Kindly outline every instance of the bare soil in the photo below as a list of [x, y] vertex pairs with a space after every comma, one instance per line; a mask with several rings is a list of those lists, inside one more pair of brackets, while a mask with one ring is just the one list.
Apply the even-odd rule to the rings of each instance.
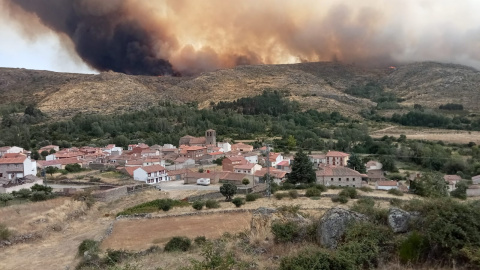
[[156, 219], [126, 220], [120, 220], [115, 223], [113, 231], [111, 235], [102, 242], [101, 249], [122, 249], [135, 251], [139, 251], [147, 249], [153, 245], [157, 245], [161, 246], [167, 243], [173, 236], [185, 236], [192, 239], [198, 236], [205, 236], [206, 238], [213, 239], [220, 237], [226, 232], [234, 234], [247, 230], [250, 226], [251, 217], [251, 213], [229, 213], [225, 214], [200, 215], [177, 217], [171, 217]]
[[371, 132], [371, 136], [374, 138], [380, 138], [384, 136], [392, 136], [398, 138], [402, 134], [406, 135], [407, 139], [416, 140], [442, 141], [449, 143], [455, 143], [466, 144], [470, 142], [480, 143], [480, 132], [476, 131], [451, 130], [441, 129], [419, 128], [412, 128], [406, 127], [392, 126], [383, 129]]

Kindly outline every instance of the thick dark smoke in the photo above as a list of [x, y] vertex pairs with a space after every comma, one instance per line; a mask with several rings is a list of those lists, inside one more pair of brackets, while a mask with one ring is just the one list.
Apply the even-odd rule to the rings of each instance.
[[111, 70], [131, 74], [160, 75], [176, 73], [190, 74], [248, 64], [265, 64], [294, 63], [308, 61], [340, 61], [346, 63], [386, 65], [402, 62], [430, 60], [466, 64], [480, 68], [480, 20], [478, 14], [480, 4], [477, 0], [361, 0], [142, 0], [1, 0], [10, 18], [27, 28], [34, 22], [40, 22], [56, 32], [65, 40], [66, 49], [73, 45], [76, 52], [89, 66], [101, 71]]
[[73, 41], [76, 51], [85, 62], [99, 71], [113, 71], [136, 75], [158, 75], [173, 74], [172, 65], [166, 60], [159, 58], [154, 39], [155, 35], [140, 25], [138, 21], [128, 18], [125, 8], [125, 1], [115, 0], [95, 1], [73, 0], [11, 0], [25, 10], [38, 16], [43, 23], [55, 31], [65, 34]]

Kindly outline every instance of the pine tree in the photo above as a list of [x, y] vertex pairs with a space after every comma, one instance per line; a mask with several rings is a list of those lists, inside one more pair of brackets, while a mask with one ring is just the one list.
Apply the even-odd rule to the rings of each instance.
[[316, 175], [312, 163], [307, 156], [308, 155], [301, 150], [296, 153], [293, 163], [292, 167], [292, 171], [288, 175], [288, 182], [293, 184], [300, 183], [311, 183], [316, 181]]

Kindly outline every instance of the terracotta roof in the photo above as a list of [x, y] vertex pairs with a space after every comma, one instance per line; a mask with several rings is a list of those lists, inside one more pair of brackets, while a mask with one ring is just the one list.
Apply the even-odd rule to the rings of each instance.
[[1, 152], [6, 151], [12, 148], [13, 147], [7, 146], [3, 146], [5, 147], [0, 147], [0, 151], [3, 151]]
[[44, 167], [46, 167], [56, 165], [64, 165], [80, 163], [82, 162], [76, 158], [66, 158], [64, 159], [60, 159], [48, 161], [38, 161], [38, 164]]
[[472, 179], [473, 180], [480, 179], [480, 175], [475, 175], [477, 176], [473, 176]]
[[248, 164], [236, 165], [235, 164], [234, 169], [239, 169], [250, 170], [255, 167], [256, 164], [250, 163], [246, 163]]
[[204, 137], [193, 137], [195, 138], [191, 138], [189, 142], [191, 144], [205, 144], [206, 142], [206, 138]]
[[228, 173], [227, 173], [220, 178], [220, 180], [240, 181], [247, 177], [248, 179], [248, 175], [246, 174], [240, 173], [236, 173], [230, 172]]
[[376, 182], [378, 186], [398, 186], [398, 182], [396, 181], [378, 181]]
[[319, 154], [317, 155], [310, 155], [308, 156], [314, 159], [323, 159], [327, 156], [323, 154]]
[[204, 173], [189, 171], [186, 172], [186, 177], [189, 178], [213, 178], [219, 173], [212, 172], [208, 173], [204, 172]]
[[224, 160], [229, 160], [233, 162], [234, 161], [246, 161], [246, 159], [244, 157], [240, 156], [237, 157], [237, 156], [233, 157], [228, 157]]
[[126, 164], [126, 166], [132, 166], [141, 165], [139, 166], [143, 165], [144, 161], [142, 160], [130, 160], [132, 161], [128, 161]]
[[160, 165], [150, 165], [152, 166], [139, 167], [142, 169], [146, 172], [149, 173], [161, 171], [167, 170], [162, 166]]
[[220, 151], [216, 152], [213, 152], [208, 154], [213, 156], [217, 155], [225, 155], [225, 153]]
[[317, 175], [326, 177], [331, 176], [363, 176], [358, 172], [356, 171], [346, 167], [326, 166], [324, 167], [320, 167], [318, 168], [322, 168], [316, 172]]
[[134, 173], [135, 170], [141, 167], [139, 166], [134, 166], [130, 167], [125, 167], [124, 169], [129, 175], [133, 177]]
[[461, 179], [461, 177], [457, 175], [445, 175], [444, 177], [445, 181], [460, 181]]
[[276, 165], [279, 166], [289, 166], [290, 165], [288, 160], [285, 160], [280, 162]]
[[[276, 178], [278, 178], [280, 179], [285, 177], [286, 173], [285, 171], [278, 170], [274, 169], [270, 169], [270, 175], [271, 175]], [[267, 168], [262, 168], [254, 173], [254, 175], [258, 177], [262, 177], [266, 175], [267, 173]]]
[[337, 151], [329, 151], [326, 155], [326, 157], [345, 157], [349, 156], [349, 154]]
[[25, 161], [27, 157], [25, 156], [21, 156], [23, 157], [7, 158], [0, 158], [0, 164], [21, 164]]
[[26, 155], [19, 153], [6, 153], [1, 157], [4, 158], [18, 158], [23, 157]]

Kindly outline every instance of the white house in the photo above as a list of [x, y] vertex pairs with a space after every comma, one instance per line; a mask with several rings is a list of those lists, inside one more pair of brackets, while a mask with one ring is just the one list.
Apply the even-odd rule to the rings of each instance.
[[456, 189], [456, 184], [461, 181], [461, 177], [457, 175], [446, 175], [445, 174], [444, 179], [447, 183], [447, 187], [449, 192], [450, 192]]
[[254, 153], [246, 153], [248, 154], [244, 154], [243, 157], [250, 163], [254, 164], [258, 164], [258, 155]]
[[398, 189], [398, 182], [396, 181], [377, 181], [375, 185], [377, 190], [383, 190]]
[[259, 165], [258, 164], [248, 163], [247, 164], [239, 165], [234, 166], [233, 168], [235, 173], [241, 173], [253, 175], [255, 172], [263, 168]]
[[311, 162], [317, 167], [321, 164], [326, 164], [326, 156], [322, 154], [317, 154], [315, 155], [310, 155], [308, 156]]
[[103, 149], [101, 149], [105, 152], [106, 152], [111, 155], [121, 155], [123, 153], [123, 149], [122, 147], [118, 147], [114, 144], [109, 144]]
[[153, 184], [165, 181], [169, 181], [168, 173], [164, 167], [160, 165], [153, 165], [151, 166], [147, 166], [138, 168], [133, 172], [134, 180], [144, 182], [148, 184]]
[[[282, 154], [280, 153], [270, 153], [269, 162], [270, 160], [270, 166], [272, 167], [276, 167], [278, 163], [282, 162], [284, 159]], [[267, 165], [266, 163], [265, 165]]]
[[231, 144], [227, 142], [219, 142], [218, 141], [217, 146], [223, 149], [221, 150], [226, 153], [231, 151]]
[[19, 154], [14, 157], [8, 158], [0, 158], [0, 180], [14, 180], [18, 178], [22, 178], [28, 175], [37, 175], [37, 166], [36, 161], [31, 159], [29, 155]]

